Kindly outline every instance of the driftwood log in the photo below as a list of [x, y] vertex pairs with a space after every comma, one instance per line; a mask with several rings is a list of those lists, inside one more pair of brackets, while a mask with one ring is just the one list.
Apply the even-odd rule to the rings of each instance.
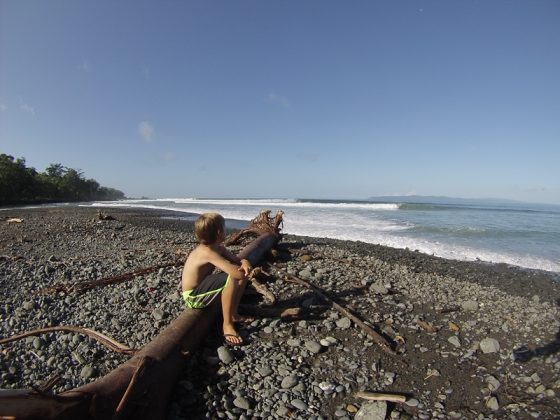
[[[103, 377], [89, 384], [55, 395], [48, 394], [37, 390], [0, 390], [0, 418], [39, 419], [161, 419], [165, 417], [171, 392], [188, 356], [204, 338], [218, 316], [219, 305], [217, 300], [214, 305], [202, 310], [186, 310], [153, 340], [141, 349], [131, 358]], [[240, 252], [239, 257], [248, 259], [255, 266], [262, 258], [278, 241], [279, 235], [272, 233], [261, 236], [252, 242]]]
[[271, 210], [263, 210], [256, 218], [252, 219], [248, 228], [239, 231], [228, 238], [225, 242], [226, 245], [230, 245], [238, 243], [247, 237], [257, 237], [266, 234], [273, 234], [279, 237], [281, 228], [283, 222], [283, 211], [278, 211], [274, 217], [270, 216]]

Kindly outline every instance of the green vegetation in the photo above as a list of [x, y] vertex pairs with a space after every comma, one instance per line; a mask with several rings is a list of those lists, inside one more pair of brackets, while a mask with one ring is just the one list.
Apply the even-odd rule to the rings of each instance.
[[12, 156], [0, 153], [0, 205], [15, 204], [26, 204], [50, 202], [67, 202], [101, 200], [112, 200], [124, 198], [124, 193], [118, 190], [101, 186], [93, 179], [85, 179], [81, 171], [66, 167], [58, 163], [52, 164], [42, 173], [37, 172], [35, 168], [26, 166], [25, 158], [16, 159]]

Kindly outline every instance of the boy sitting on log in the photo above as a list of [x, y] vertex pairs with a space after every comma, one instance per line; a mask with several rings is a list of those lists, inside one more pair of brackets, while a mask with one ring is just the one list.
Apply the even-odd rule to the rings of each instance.
[[[221, 300], [223, 316], [223, 333], [226, 344], [235, 345], [243, 345], [243, 340], [237, 332], [234, 325], [235, 322], [242, 322], [247, 320], [237, 313], [239, 303], [247, 282], [247, 277], [251, 269], [251, 263], [245, 259], [240, 259], [225, 248], [223, 244], [225, 237], [225, 219], [218, 213], [204, 213], [196, 221], [194, 227], [195, 235], [199, 243], [195, 249], [190, 253], [185, 263], [182, 274], [182, 295], [187, 307], [197, 309], [206, 307], [212, 303], [217, 296], [221, 295]], [[221, 273], [212, 274], [215, 268], [220, 269]]]

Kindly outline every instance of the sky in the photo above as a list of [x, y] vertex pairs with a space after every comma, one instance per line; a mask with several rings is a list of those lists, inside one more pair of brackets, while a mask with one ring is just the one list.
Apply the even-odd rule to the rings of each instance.
[[40, 172], [53, 162], [79, 170], [102, 185], [122, 190], [128, 197], [297, 198], [363, 199], [381, 195], [441, 195], [470, 198], [503, 198], [560, 205], [560, 1], [378, 0], [361, 1], [267, 0], [158, 1], [0, 0], [0, 152], [23, 158]]

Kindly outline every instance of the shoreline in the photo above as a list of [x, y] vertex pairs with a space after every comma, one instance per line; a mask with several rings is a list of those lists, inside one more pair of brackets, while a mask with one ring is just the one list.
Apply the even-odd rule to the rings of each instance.
[[[418, 250], [413, 250], [407, 247], [399, 248], [387, 245], [357, 240], [309, 236], [297, 234], [284, 234], [287, 236], [292, 236], [298, 238], [307, 238], [307, 240], [315, 239], [325, 241], [332, 241], [344, 244], [359, 244], [365, 246], [383, 247], [395, 251], [411, 252], [415, 254], [447, 262], [468, 263], [502, 267], [506, 269], [520, 270], [540, 274], [544, 276], [550, 276], [560, 283], [560, 271], [556, 271], [539, 268], [523, 266], [507, 262], [498, 262], [480, 259], [455, 259], [428, 253]], [[52, 208], [91, 208], [110, 211], [137, 212], [149, 214], [155, 217], [174, 219], [190, 223], [194, 221], [199, 214], [178, 210], [174, 210], [162, 208], [142, 207], [118, 206], [107, 205], [95, 206], [96, 201], [89, 202], [67, 203], [44, 203], [37, 205], [25, 205], [14, 207], [0, 207], [0, 218], [4, 211], [11, 211]], [[227, 218], [232, 226], [228, 227], [228, 231], [232, 231], [240, 229], [249, 224], [250, 220], [233, 219]]]
[[[279, 301], [303, 308], [304, 315], [297, 321], [261, 318], [244, 328], [248, 345], [231, 350], [232, 362], [221, 361], [215, 351], [221, 346], [219, 328], [190, 360], [176, 388], [169, 418], [204, 418], [205, 412], [219, 418], [246, 416], [282, 418], [291, 413], [310, 418], [352, 418], [366, 403], [354, 397], [356, 391], [373, 390], [407, 394], [408, 404], [388, 405], [393, 418], [476, 418], [479, 412], [490, 418], [558, 415], [560, 388], [560, 309], [560, 284], [552, 273], [503, 265], [449, 260], [416, 252], [357, 242], [284, 235], [279, 247], [282, 257], [268, 268], [272, 272], [286, 272], [316, 284], [392, 341], [400, 335], [404, 343], [398, 345], [398, 360], [386, 355], [346, 318], [338, 314], [309, 291], [283, 281], [279, 274], [266, 282]], [[176, 260], [195, 246], [191, 222], [176, 219], [176, 212], [145, 209], [99, 208], [117, 220], [96, 221], [97, 207], [55, 206], [0, 212], [0, 271], [2, 304], [0, 311], [2, 330], [7, 335], [49, 325], [80, 325], [99, 330], [132, 347], [143, 346], [183, 310], [178, 291], [180, 267], [170, 267], [130, 281], [78, 295], [34, 295], [36, 291], [61, 282], [78, 282], [111, 276]], [[76, 334], [50, 334], [0, 347], [0, 388], [35, 386], [57, 372], [64, 376], [56, 391], [71, 388], [106, 374], [124, 359]], [[487, 338], [498, 341], [500, 349], [486, 354], [479, 346]], [[514, 360], [517, 349], [528, 347], [529, 360], [524, 363]], [[6, 217], [23, 217], [22, 224], [6, 224]], [[435, 327], [433, 333], [423, 330], [421, 320]], [[333, 344], [322, 343], [328, 336], [334, 338]]]

